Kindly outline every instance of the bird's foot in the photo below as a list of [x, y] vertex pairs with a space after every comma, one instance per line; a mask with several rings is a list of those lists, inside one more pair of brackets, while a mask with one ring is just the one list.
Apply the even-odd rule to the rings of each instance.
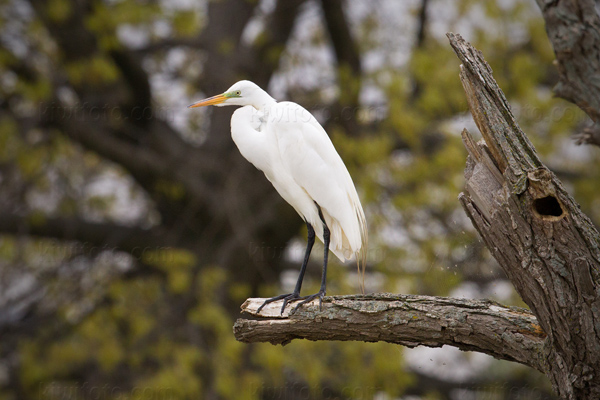
[[283, 304], [280, 313], [280, 315], [282, 315], [284, 310], [285, 310], [286, 305], [291, 301], [297, 300], [298, 299], [302, 299], [299, 295], [299, 293], [293, 292], [295, 293], [285, 294], [279, 295], [268, 299], [264, 301], [264, 303], [258, 308], [257, 313], [260, 313], [263, 307], [270, 303], [283, 299]]
[[280, 315], [283, 315], [283, 313], [287, 304], [293, 301], [302, 300], [290, 313], [290, 315], [296, 312], [299, 307], [313, 300], [318, 297], [320, 310], [322, 309], [322, 301], [325, 295], [325, 291], [323, 289], [317, 293], [312, 295], [304, 296], [300, 296], [299, 293], [282, 294], [265, 300], [263, 304], [256, 310], [259, 314], [263, 307], [270, 303], [283, 299], [283, 303], [281, 308]]
[[314, 299], [318, 297], [319, 299], [319, 310], [322, 311], [322, 302], [325, 295], [325, 290], [321, 289], [318, 293], [311, 295], [300, 297], [299, 296], [298, 300], [303, 300], [299, 303], [298, 303], [290, 313], [290, 315], [295, 313], [299, 307], [314, 300]]

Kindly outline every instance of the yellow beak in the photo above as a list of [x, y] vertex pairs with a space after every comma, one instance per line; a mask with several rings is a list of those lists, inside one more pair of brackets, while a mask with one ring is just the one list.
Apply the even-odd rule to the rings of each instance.
[[193, 108], [219, 104], [225, 101], [227, 98], [224, 94], [220, 94], [197, 102], [192, 104], [187, 107], [189, 108]]

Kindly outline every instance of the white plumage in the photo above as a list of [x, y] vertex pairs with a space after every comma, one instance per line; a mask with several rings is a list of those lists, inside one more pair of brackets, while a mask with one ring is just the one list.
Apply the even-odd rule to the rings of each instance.
[[[309, 226], [309, 236], [311, 227], [319, 239], [324, 242], [324, 233], [328, 228], [330, 232], [329, 248], [342, 262], [354, 256], [364, 264], [367, 244], [367, 228], [364, 213], [355, 187], [348, 171], [326, 132], [310, 112], [294, 102], [277, 102], [257, 85], [249, 81], [239, 81], [222, 94], [193, 104], [189, 107], [209, 105], [239, 105], [243, 106], [234, 112], [231, 121], [232, 137], [241, 154], [257, 168], [262, 171], [278, 192], [298, 213]], [[325, 292], [326, 259], [321, 292], [311, 296], [299, 297], [299, 293], [285, 294], [269, 300], [265, 303], [284, 298], [283, 310], [288, 300], [305, 299], [300, 305], [316, 296], [323, 298]], [[304, 272], [306, 261], [302, 267], [297, 288], [299, 292]], [[324, 225], [319, 214], [319, 207], [322, 213]], [[308, 255], [312, 246], [309, 239]]]

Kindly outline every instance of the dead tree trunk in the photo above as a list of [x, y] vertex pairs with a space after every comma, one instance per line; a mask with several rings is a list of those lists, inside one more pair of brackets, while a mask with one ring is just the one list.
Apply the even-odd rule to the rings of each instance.
[[462, 63], [460, 75], [473, 117], [486, 143], [475, 144], [469, 133], [465, 130], [462, 135], [469, 154], [466, 172], [466, 192], [460, 194], [459, 199], [490, 251], [500, 264], [522, 298], [534, 313], [547, 336], [543, 354], [544, 364], [543, 372], [550, 378], [557, 393], [564, 399], [600, 399], [600, 234], [553, 173], [542, 164], [533, 147], [516, 122], [505, 97], [492, 76], [492, 72], [480, 53], [458, 35], [448, 34], [451, 44]]
[[[420, 345], [430, 346], [453, 345], [464, 350], [479, 351], [499, 358], [523, 363], [541, 371], [549, 377], [555, 390], [562, 398], [572, 400], [600, 400], [600, 235], [559, 181], [540, 161], [534, 148], [516, 122], [505, 97], [492, 76], [492, 71], [480, 53], [458, 35], [448, 34], [451, 44], [462, 63], [460, 75], [473, 117], [485, 141], [476, 143], [467, 131], [463, 131], [463, 140], [469, 153], [466, 170], [466, 191], [459, 195], [459, 200], [488, 247], [533, 313], [503, 306], [487, 301], [463, 300], [424, 296], [399, 296], [383, 295], [327, 297], [320, 312], [316, 306], [303, 307], [294, 315], [282, 315], [267, 308], [259, 315], [255, 313], [261, 299], [248, 299], [241, 309], [253, 315], [253, 319], [239, 319], [233, 328], [237, 339], [246, 342], [263, 341], [284, 344], [293, 339], [387, 341], [412, 347]], [[272, 303], [271, 308], [278, 311], [278, 306]]]

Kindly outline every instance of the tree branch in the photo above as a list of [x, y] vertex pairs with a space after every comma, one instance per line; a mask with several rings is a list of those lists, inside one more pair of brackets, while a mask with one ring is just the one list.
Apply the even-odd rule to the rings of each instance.
[[421, 6], [419, 11], [418, 26], [415, 47], [419, 48], [423, 46], [425, 42], [426, 38], [428, 23], [428, 12], [429, 0], [421, 0]]
[[[556, 63], [560, 77], [559, 83], [554, 87], [554, 92], [559, 96], [579, 106], [594, 121], [593, 132], [600, 130], [600, 82], [597, 78], [600, 74], [600, 19], [592, 0], [562, 0], [558, 1], [536, 0], [545, 20], [547, 33], [556, 55]], [[600, 146], [600, 140], [597, 135], [589, 135], [583, 134], [575, 137], [578, 143], [594, 144]]]
[[600, 124], [597, 123], [589, 127], [584, 128], [582, 132], [574, 134], [572, 138], [578, 145], [585, 144], [590, 144], [600, 146]]
[[295, 305], [287, 306], [283, 316], [279, 315], [281, 302], [270, 303], [258, 315], [256, 311], [265, 299], [248, 299], [242, 306], [242, 311], [258, 319], [238, 319], [233, 329], [237, 340], [248, 343], [257, 342], [267, 342], [284, 345], [295, 339], [321, 340], [364, 341], [368, 342], [383, 341], [414, 347], [422, 345], [430, 347], [453, 346], [466, 351], [478, 351], [502, 359], [518, 362], [541, 370], [542, 361], [538, 358], [545, 336], [533, 315], [527, 310], [514, 307], [509, 308], [489, 300], [470, 300], [440, 297], [384, 294], [325, 297], [323, 304], [323, 310], [319, 312], [317, 301], [302, 307], [290, 317], [289, 312]]
[[86, 18], [92, 10], [92, 5], [90, 1], [69, 1], [67, 5], [70, 11], [65, 18], [52, 19], [47, 11], [48, 4], [48, 0], [28, 0], [30, 4], [44, 25], [60, 46], [61, 52], [61, 56], [70, 61], [85, 59], [91, 57], [97, 50], [97, 41], [93, 34], [86, 27]]
[[158, 250], [170, 247], [182, 247], [182, 241], [170, 238], [161, 228], [153, 228], [145, 229], [137, 227], [130, 227], [107, 222], [89, 222], [76, 217], [52, 217], [32, 218], [25, 216], [4, 213], [0, 218], [0, 232], [8, 234], [21, 234], [65, 240], [71, 240], [101, 248], [114, 249], [128, 252], [133, 254], [137, 252], [141, 255], [144, 250]]
[[[428, 26], [429, 20], [428, 16], [429, 0], [421, 0], [421, 6], [419, 11], [418, 24], [414, 47], [415, 51], [417, 51], [424, 48], [426, 44]], [[422, 92], [422, 83], [417, 79], [413, 76], [412, 78], [413, 82], [413, 85], [410, 97], [412, 101], [416, 101]]]
[[344, 12], [344, 5], [343, 0], [323, 0], [321, 4], [326, 25], [336, 56], [339, 67], [346, 66], [349, 68], [354, 76], [360, 76], [362, 70], [361, 65], [361, 61], [359, 53], [351, 32], [349, 24]]
[[[54, 117], [52, 110], [44, 112], [47, 124], [56, 125], [73, 140], [79, 143], [89, 150], [95, 152], [101, 156], [116, 163], [128, 171], [138, 183], [152, 194], [156, 180], [160, 178], [181, 183], [190, 196], [205, 203], [212, 213], [219, 208], [219, 201], [212, 196], [212, 192], [209, 188], [198, 176], [198, 171], [206, 169], [208, 164], [213, 164], [215, 157], [191, 146], [186, 147], [173, 130], [165, 123], [157, 118], [153, 120], [149, 128], [155, 141], [164, 142], [161, 150], [154, 150], [146, 146], [139, 145], [122, 140], [112, 133], [116, 129], [134, 128], [132, 125], [116, 127], [108, 127], [87, 117], [88, 113], [83, 112], [81, 117], [77, 116], [66, 118]], [[173, 135], [169, 140], [165, 135], [169, 133]]]
[[203, 49], [207, 44], [203, 42], [201, 37], [197, 36], [198, 37], [169, 37], [152, 42], [140, 48], [130, 49], [131, 53], [141, 56], [150, 55], [162, 51], [166, 51], [174, 48], [181, 47], [192, 49]]

